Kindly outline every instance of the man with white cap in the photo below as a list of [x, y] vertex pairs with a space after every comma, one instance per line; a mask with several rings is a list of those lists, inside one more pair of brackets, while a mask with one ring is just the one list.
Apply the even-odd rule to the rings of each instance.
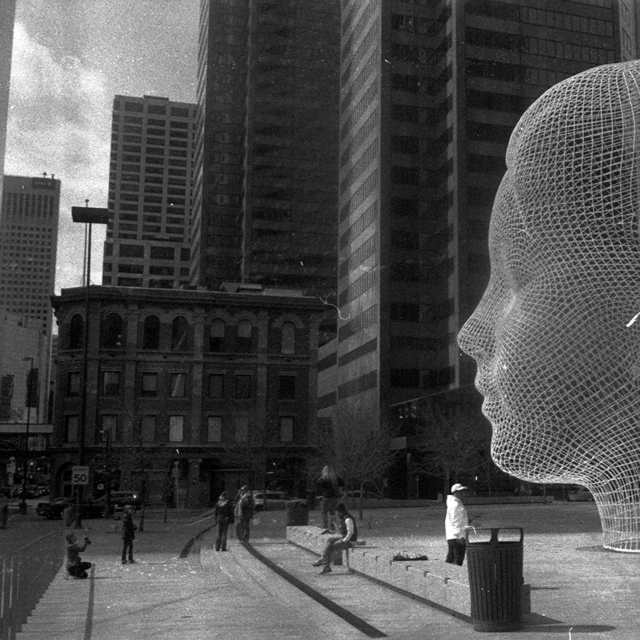
[[445, 531], [448, 547], [448, 551], [445, 562], [459, 565], [463, 564], [466, 548], [465, 531], [469, 526], [469, 520], [467, 512], [462, 500], [462, 498], [469, 489], [460, 483], [456, 483], [451, 486], [450, 495], [447, 496], [446, 504]]

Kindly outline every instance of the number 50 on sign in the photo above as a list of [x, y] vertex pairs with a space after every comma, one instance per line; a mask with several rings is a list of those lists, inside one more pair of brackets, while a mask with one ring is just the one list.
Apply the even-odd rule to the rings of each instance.
[[89, 466], [76, 466], [78, 465], [72, 467], [71, 482], [72, 485], [87, 485], [89, 481]]

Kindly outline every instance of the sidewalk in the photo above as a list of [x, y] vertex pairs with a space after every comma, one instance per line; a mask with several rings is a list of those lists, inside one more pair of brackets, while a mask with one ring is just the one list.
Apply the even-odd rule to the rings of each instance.
[[210, 524], [198, 517], [197, 522], [174, 522], [167, 525], [152, 520], [145, 523], [145, 530], [134, 542], [135, 564], [121, 565], [118, 524], [111, 521], [91, 521], [87, 533], [93, 542], [82, 555], [83, 559], [94, 563], [92, 578], [87, 580], [67, 579], [62, 567], [19, 635], [18, 640], [142, 640], [147, 638], [193, 640], [212, 638], [223, 640], [279, 638], [326, 640], [327, 634], [336, 639], [355, 640], [364, 636], [314, 602], [252, 558], [246, 550], [232, 540], [228, 553], [202, 552], [192, 554], [183, 560], [179, 556], [187, 541]]
[[[213, 531], [202, 536], [186, 559], [179, 557], [187, 542], [212, 523], [207, 514], [173, 519], [165, 525], [157, 514], [145, 522], [145, 531], [134, 540], [135, 565], [120, 565], [119, 522], [90, 520], [88, 533], [93, 543], [82, 556], [95, 564], [93, 580], [66, 580], [60, 571], [19, 636], [20, 640], [60, 639], [141, 640], [148, 638], [277, 640], [290, 638], [350, 640], [366, 636], [267, 568], [232, 540], [227, 554], [212, 551]], [[288, 571], [395, 640], [452, 640], [483, 639], [518, 640], [637, 640], [640, 611], [640, 555], [604, 552], [600, 547], [599, 532], [590, 506], [534, 506], [528, 511], [498, 506], [482, 508], [485, 527], [510, 521], [525, 526], [525, 579], [532, 587], [532, 614], [520, 632], [476, 633], [471, 625], [372, 583], [360, 576], [345, 574], [339, 569], [323, 577], [311, 565], [314, 556], [284, 544], [275, 537], [283, 530], [284, 512], [261, 513], [251, 535], [257, 550], [285, 567]], [[371, 512], [360, 527], [369, 544], [390, 545], [435, 556], [443, 551], [440, 509]], [[417, 534], [405, 535], [412, 525]], [[404, 537], [395, 535], [395, 531], [405, 531]]]

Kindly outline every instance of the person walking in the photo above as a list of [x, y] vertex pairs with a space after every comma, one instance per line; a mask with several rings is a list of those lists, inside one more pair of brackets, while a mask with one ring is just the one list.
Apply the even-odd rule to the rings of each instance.
[[238, 540], [248, 543], [250, 531], [250, 522], [254, 512], [254, 502], [251, 492], [245, 484], [240, 489], [237, 495], [234, 514], [236, 521], [236, 533]]
[[225, 490], [220, 495], [215, 506], [214, 514], [215, 522], [217, 525], [217, 536], [215, 544], [216, 551], [227, 551], [227, 531], [229, 526], [234, 520], [234, 513], [232, 501], [228, 500]]
[[322, 497], [321, 511], [322, 525], [324, 529], [329, 529], [329, 520], [331, 517], [331, 527], [334, 528], [334, 520], [336, 508], [340, 494], [340, 485], [344, 483], [336, 474], [330, 466], [326, 465], [322, 468], [320, 476], [316, 482], [318, 494]]
[[122, 551], [122, 564], [131, 563], [135, 563], [133, 556], [133, 541], [135, 537], [135, 532], [137, 528], [134, 523], [132, 513], [133, 509], [131, 505], [125, 505], [122, 523], [122, 538], [123, 542]]
[[324, 566], [320, 574], [325, 574], [331, 572], [331, 560], [336, 552], [349, 548], [353, 542], [357, 541], [358, 534], [355, 519], [347, 510], [345, 504], [339, 503], [336, 509], [339, 520], [340, 537], [330, 537], [327, 541], [320, 559], [313, 563], [313, 566]]
[[466, 549], [465, 531], [469, 526], [469, 518], [465, 507], [462, 500], [468, 490], [467, 487], [459, 483], [455, 483], [451, 487], [450, 493], [447, 497], [446, 503], [445, 532], [448, 548], [447, 555], [445, 561], [453, 564], [462, 565], [464, 560]]

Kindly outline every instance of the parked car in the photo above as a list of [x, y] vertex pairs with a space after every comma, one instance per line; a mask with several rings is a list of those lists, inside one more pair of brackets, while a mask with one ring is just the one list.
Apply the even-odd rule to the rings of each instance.
[[[69, 506], [75, 504], [74, 498], [61, 497], [53, 499], [48, 502], [41, 502], [37, 504], [36, 509], [37, 514], [48, 519], [61, 519], [64, 511]], [[105, 506], [105, 502], [103, 498], [85, 501], [80, 504], [80, 514], [81, 518], [89, 519], [103, 517]]]
[[[25, 499], [31, 499], [40, 497], [49, 493], [48, 487], [40, 485], [27, 485], [24, 493], [25, 495]], [[21, 499], [23, 493], [21, 484], [18, 486], [14, 487], [10, 494], [11, 497]]]
[[587, 489], [583, 487], [576, 487], [571, 489], [567, 493], [567, 499], [570, 501], [593, 501], [593, 497], [591, 493]]
[[118, 490], [110, 492], [110, 504], [114, 512], [123, 510], [125, 505], [131, 505], [137, 511], [142, 505], [142, 501], [137, 492], [130, 490]]
[[267, 509], [270, 506], [276, 508], [284, 508], [284, 503], [287, 499], [287, 495], [286, 492], [280, 491], [275, 491], [253, 490], [252, 495], [254, 502], [254, 510], [259, 511], [265, 509], [265, 499], [267, 504]]

